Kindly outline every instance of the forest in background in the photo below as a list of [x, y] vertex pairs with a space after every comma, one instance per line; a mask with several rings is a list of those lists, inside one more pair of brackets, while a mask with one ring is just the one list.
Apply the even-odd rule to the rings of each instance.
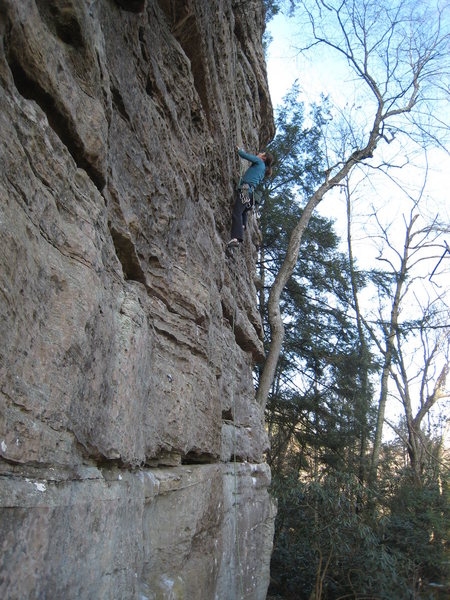
[[[420, 47], [416, 39], [408, 45], [411, 73], [399, 67], [402, 57], [395, 45], [395, 26], [408, 2], [361, 2], [355, 14], [355, 3], [291, 2], [297, 12], [309, 9], [312, 22], [334, 8], [348, 44], [346, 54], [353, 71], [358, 64], [355, 42], [363, 43], [361, 81], [375, 97], [381, 118], [374, 130], [370, 110], [367, 116], [368, 128], [348, 114], [336, 115], [329, 98], [311, 107], [301, 103], [301, 86], [294, 86], [276, 112], [277, 135], [269, 148], [276, 159], [273, 176], [263, 186], [259, 218], [261, 230], [259, 305], [267, 336], [266, 348], [269, 352], [275, 331], [269, 298], [289, 254], [293, 236], [318, 189], [350, 165], [325, 193], [338, 191], [346, 214], [346, 236], [336, 234], [334, 219], [311, 210], [301, 234], [291, 272], [280, 289], [278, 302], [282, 323], [282, 344], [265, 403], [266, 419], [271, 445], [268, 459], [273, 475], [272, 492], [279, 502], [268, 598], [308, 600], [398, 600], [447, 598], [450, 590], [448, 545], [449, 451], [444, 442], [448, 426], [448, 383], [450, 328], [447, 275], [450, 256], [444, 239], [450, 228], [427, 204], [426, 175], [414, 192], [397, 187], [403, 210], [395, 224], [375, 205], [366, 213], [375, 236], [379, 254], [375, 265], [360, 266], [353, 236], [355, 229], [353, 210], [356, 202], [373, 202], [367, 191], [378, 174], [401, 181], [401, 148], [426, 153], [432, 146], [446, 147], [442, 121], [438, 131], [420, 101], [431, 96], [422, 92], [437, 73], [443, 82], [445, 73], [441, 42], [449, 37], [424, 21], [414, 22], [424, 44], [415, 64], [410, 49]], [[395, 159], [377, 158], [377, 145], [395, 142], [397, 147]], [[377, 84], [371, 65], [370, 47], [384, 66], [384, 77]], [[397, 13], [383, 32], [379, 10], [387, 15], [393, 6]], [[429, 46], [429, 71], [418, 64], [425, 53], [425, 37]], [[315, 29], [316, 42], [329, 44], [331, 38]], [[376, 16], [378, 45], [370, 41]], [[273, 1], [268, 7], [268, 17], [279, 8]], [[394, 402], [400, 416], [391, 416], [390, 407]], [[263, 372], [262, 368], [254, 375], [259, 386]], [[420, 104], [420, 118], [410, 118]], [[369, 139], [376, 143], [364, 154]], [[420, 79], [415, 97], [409, 96]]]

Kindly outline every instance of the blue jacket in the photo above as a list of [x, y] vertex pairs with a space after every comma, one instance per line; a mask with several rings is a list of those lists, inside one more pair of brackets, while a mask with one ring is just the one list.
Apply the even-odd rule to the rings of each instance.
[[265, 164], [263, 160], [257, 156], [246, 153], [244, 150], [240, 149], [239, 148], [238, 153], [240, 157], [252, 163], [252, 164], [247, 170], [241, 179], [240, 184], [246, 183], [254, 187], [255, 187], [263, 180], [265, 173]]

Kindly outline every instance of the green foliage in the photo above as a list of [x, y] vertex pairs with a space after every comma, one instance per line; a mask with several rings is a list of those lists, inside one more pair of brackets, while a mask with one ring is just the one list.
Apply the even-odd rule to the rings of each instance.
[[271, 196], [287, 194], [291, 198], [298, 196], [298, 192], [306, 198], [311, 193], [323, 174], [323, 164], [324, 156], [321, 148], [322, 128], [328, 117], [327, 102], [324, 98], [321, 106], [313, 105], [309, 114], [305, 115], [304, 105], [299, 101], [300, 87], [297, 81], [283, 99], [283, 104], [277, 109], [276, 122], [277, 135], [269, 147], [276, 160], [272, 176], [269, 181], [267, 190]]
[[387, 506], [390, 515], [384, 520], [384, 542], [391, 548], [395, 548], [413, 567], [416, 578], [422, 581], [441, 581], [445, 579], [446, 573], [446, 559], [448, 562], [448, 538], [449, 526], [448, 481], [444, 481], [444, 489], [442, 493], [438, 481], [429, 480], [419, 487], [407, 469], [394, 478], [392, 489], [392, 496], [388, 498]]
[[403, 477], [399, 478], [399, 487], [391, 498], [382, 518], [376, 519], [368, 511], [357, 511], [357, 499], [363, 491], [355, 478], [347, 474], [337, 472], [320, 480], [301, 481], [290, 471], [274, 478], [273, 493], [278, 497], [278, 511], [275, 544], [272, 562], [272, 582], [270, 592], [287, 599], [308, 600], [319, 576], [323, 578], [321, 586], [321, 600], [334, 600], [346, 598], [390, 600], [432, 599], [437, 597], [427, 582], [446, 581], [446, 533], [448, 529], [448, 506], [443, 495], [434, 484], [418, 490]]
[[[370, 357], [359, 351], [357, 327], [348, 310], [351, 300], [351, 286], [348, 260], [338, 249], [339, 240], [334, 231], [332, 220], [313, 214], [303, 238], [298, 262], [281, 298], [281, 308], [285, 325], [285, 340], [278, 366], [276, 384], [269, 398], [267, 417], [272, 436], [271, 460], [274, 466], [285, 452], [286, 442], [300, 427], [301, 437], [296, 432], [297, 443], [308, 444], [320, 453], [323, 463], [334, 468], [344, 468], [344, 462], [349, 459], [344, 449], [352, 443], [356, 447], [369, 415], [366, 398], [362, 392], [361, 373], [371, 369]], [[273, 176], [264, 191], [264, 203], [261, 214], [261, 227], [263, 234], [262, 262], [261, 267], [266, 282], [269, 286], [283, 261], [291, 232], [301, 217], [304, 203], [322, 179], [321, 130], [327, 118], [326, 100], [323, 106], [315, 106], [310, 114], [306, 115], [302, 104], [298, 102], [299, 89], [297, 83], [288, 94], [277, 114], [277, 135], [270, 148], [276, 159]], [[263, 318], [266, 306], [261, 306]]]
[[275, 0], [264, 0], [265, 12], [265, 19], [267, 24], [275, 15], [279, 13], [280, 9], [280, 3]]
[[360, 493], [358, 481], [345, 474], [336, 473], [322, 481], [303, 482], [291, 476], [274, 480], [274, 492], [278, 496], [279, 510], [277, 520], [277, 533], [272, 561], [273, 580], [270, 592], [277, 593], [288, 599], [307, 600], [320, 579], [321, 600], [344, 598], [370, 598], [384, 600], [408, 600], [414, 597], [414, 591], [408, 579], [408, 570], [404, 556], [384, 544], [382, 531], [376, 522], [367, 522], [356, 509], [356, 500]]
[[[327, 600], [438, 600], [438, 595], [426, 584], [445, 581], [444, 555], [447, 542], [448, 514], [439, 483], [441, 470], [435, 460], [428, 479], [419, 487], [407, 472], [396, 467], [402, 458], [400, 449], [384, 450], [383, 478], [377, 490], [367, 490], [366, 464], [368, 445], [374, 430], [373, 390], [369, 378], [379, 367], [366, 344], [361, 341], [352, 306], [353, 299], [348, 259], [339, 250], [339, 242], [331, 220], [315, 215], [303, 237], [298, 263], [282, 295], [281, 306], [286, 330], [284, 345], [266, 412], [271, 448], [268, 458], [273, 474], [273, 493], [279, 499], [269, 595], [279, 598], [302, 600]], [[326, 101], [307, 115], [299, 102], [297, 85], [287, 96], [277, 115], [277, 135], [270, 148], [276, 159], [273, 178], [266, 183], [260, 221], [264, 241], [261, 251], [261, 275], [268, 289], [282, 264], [291, 232], [300, 219], [305, 201], [322, 179], [321, 130], [327, 118]], [[359, 273], [357, 283], [360, 290], [366, 281], [375, 280], [389, 292], [392, 282], [383, 272]], [[266, 305], [263, 297], [260, 309], [266, 321]]]
[[289, 12], [291, 15], [294, 8], [295, 0], [264, 0], [265, 12], [265, 19], [267, 23], [276, 15], [280, 12], [285, 11]]

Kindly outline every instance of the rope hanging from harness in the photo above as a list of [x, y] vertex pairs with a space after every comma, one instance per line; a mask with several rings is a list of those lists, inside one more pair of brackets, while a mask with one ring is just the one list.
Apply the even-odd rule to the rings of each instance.
[[[239, 595], [237, 600], [244, 600], [244, 595], [243, 572], [239, 539], [240, 534], [239, 523], [239, 505], [238, 500], [239, 494], [238, 485], [237, 446], [238, 448], [237, 437], [237, 416], [235, 392], [236, 359], [234, 351], [232, 351], [231, 368], [232, 379], [231, 388], [231, 405], [233, 425], [232, 447], [233, 469], [234, 522], [235, 550], [236, 550], [235, 571], [237, 582]], [[235, 326], [237, 318], [237, 301], [235, 296], [237, 287], [237, 268], [234, 269], [233, 296], [232, 330], [232, 339], [235, 340]]]

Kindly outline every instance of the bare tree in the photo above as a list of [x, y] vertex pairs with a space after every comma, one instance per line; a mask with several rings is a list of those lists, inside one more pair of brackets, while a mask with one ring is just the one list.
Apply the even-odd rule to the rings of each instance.
[[[419, 10], [420, 2], [413, 3], [408, 0], [305, 0], [298, 3], [303, 14], [308, 16], [313, 39], [309, 47], [323, 46], [343, 57], [360, 82], [361, 100], [371, 112], [365, 112], [366, 119], [350, 126], [345, 146], [351, 141], [352, 149], [333, 161], [330, 157], [320, 185], [307, 201], [300, 220], [292, 232], [285, 259], [271, 288], [268, 301], [268, 315], [270, 327], [270, 347], [258, 386], [257, 399], [261, 406], [265, 407], [274, 377], [284, 338], [284, 329], [280, 306], [281, 294], [295, 267], [303, 235], [313, 213], [326, 194], [342, 182], [356, 165], [362, 164], [372, 157], [380, 143], [390, 143], [397, 135], [414, 130], [414, 120], [408, 117], [419, 116], [426, 107], [429, 96], [426, 91], [431, 89], [446, 57], [446, 43], [449, 37], [442, 31], [440, 11], [436, 11], [435, 18], [431, 18], [431, 11]], [[422, 133], [426, 125], [421, 119], [419, 128]]]
[[[371, 483], [375, 482], [381, 447], [383, 428], [387, 401], [388, 397], [389, 381], [395, 347], [395, 338], [398, 328], [401, 305], [407, 291], [408, 285], [407, 280], [410, 267], [410, 255], [413, 242], [413, 227], [419, 215], [411, 212], [409, 221], [406, 225], [405, 237], [402, 253], [398, 252], [392, 245], [387, 229], [383, 229], [383, 237], [388, 246], [390, 245], [399, 260], [399, 266], [394, 265], [392, 261], [388, 261], [395, 276], [395, 286], [390, 313], [390, 319], [386, 322], [380, 317], [383, 332], [383, 336], [380, 340], [371, 327], [367, 326], [383, 357], [383, 361], [379, 403], [378, 401], [377, 422], [371, 464], [369, 480]], [[380, 260], [387, 261], [386, 257], [382, 258], [380, 253]]]
[[[430, 440], [423, 428], [423, 421], [437, 403], [450, 396], [450, 391], [446, 384], [450, 366], [449, 360], [450, 328], [447, 324], [447, 318], [442, 325], [429, 323], [429, 314], [433, 312], [428, 305], [418, 328], [423, 352], [423, 361], [420, 367], [415, 365], [412, 375], [407, 365], [403, 349], [404, 345], [404, 338], [398, 330], [396, 334], [396, 357], [395, 366], [392, 370], [392, 375], [404, 408], [408, 436], [406, 444], [412, 470], [416, 483], [420, 484], [423, 480], [425, 468], [434, 458], [430, 448]], [[439, 354], [444, 357], [442, 366], [436, 371]], [[448, 310], [445, 315], [448, 319]]]
[[[419, 206], [422, 195], [414, 202], [409, 214], [404, 220], [404, 235], [402, 247], [397, 248], [398, 230], [394, 236], [389, 227], [383, 226], [376, 215], [382, 241], [378, 259], [386, 266], [378, 278], [379, 316], [371, 322], [362, 314], [356, 302], [354, 307], [382, 357], [380, 393], [377, 409], [377, 421], [370, 468], [369, 482], [373, 484], [376, 478], [380, 454], [387, 402], [389, 395], [389, 383], [393, 378], [405, 412], [408, 435], [406, 442], [412, 466], [417, 474], [423, 467], [422, 455], [424, 446], [420, 427], [424, 418], [438, 401], [443, 398], [448, 368], [448, 347], [449, 328], [442, 321], [442, 314], [449, 315], [440, 293], [435, 294], [433, 301], [429, 299], [423, 307], [415, 291], [419, 282], [428, 278], [428, 271], [421, 268], [425, 261], [429, 263], [436, 258], [441, 232], [436, 220], [430, 225], [421, 225]], [[423, 367], [418, 366], [417, 360], [411, 365], [407, 365], [405, 358], [408, 338], [413, 336], [420, 341], [414, 349], [414, 357], [423, 355]], [[411, 382], [417, 382], [421, 375], [420, 390], [417, 394], [419, 407], [415, 415]], [[440, 359], [443, 367], [437, 378], [435, 370]], [[431, 335], [438, 331], [433, 347], [429, 347]], [[383, 315], [386, 311], [390, 312], [388, 319]], [[430, 391], [430, 385], [434, 385], [434, 390]]]

